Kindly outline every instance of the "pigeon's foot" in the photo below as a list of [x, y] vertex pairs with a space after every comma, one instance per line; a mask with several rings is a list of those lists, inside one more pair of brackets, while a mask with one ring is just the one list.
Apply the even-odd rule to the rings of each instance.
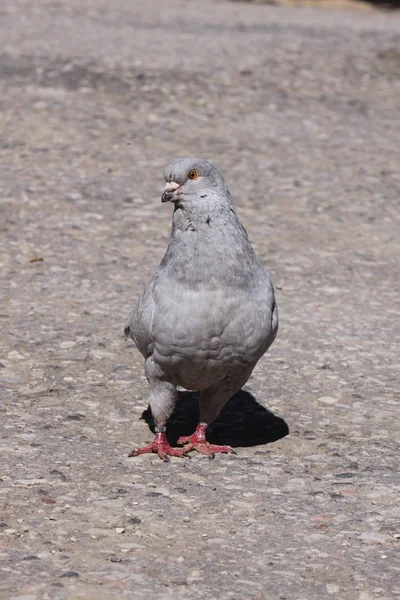
[[176, 456], [181, 457], [185, 455], [187, 449], [172, 448], [168, 442], [165, 433], [157, 433], [153, 442], [150, 444], [132, 451], [128, 456], [133, 458], [142, 454], [155, 452], [164, 462], [169, 462], [169, 456]]
[[207, 424], [203, 423], [200, 423], [193, 434], [189, 436], [183, 436], [178, 439], [178, 445], [184, 445], [183, 451], [186, 453], [196, 449], [199, 452], [212, 458], [216, 452], [223, 453], [232, 453], [236, 454], [236, 452], [232, 447], [225, 445], [218, 445], [212, 444], [206, 441], [205, 433]]

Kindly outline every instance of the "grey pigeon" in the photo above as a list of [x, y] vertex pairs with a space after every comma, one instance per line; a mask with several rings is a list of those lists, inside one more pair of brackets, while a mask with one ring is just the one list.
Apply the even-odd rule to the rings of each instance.
[[[169, 460], [168, 456], [182, 456], [193, 448], [206, 455], [212, 455], [216, 452], [234, 452], [230, 446], [220, 446], [208, 443], [205, 435], [207, 426], [215, 420], [226, 403], [248, 380], [256, 364], [275, 339], [278, 327], [278, 316], [273, 287], [269, 277], [257, 259], [247, 234], [236, 213], [228, 187], [219, 171], [206, 161], [198, 158], [182, 158], [174, 161], [165, 171], [166, 186], [161, 201], [174, 203], [171, 235], [166, 252], [153, 278], [145, 290], [136, 309], [130, 314], [125, 330], [126, 335], [130, 335], [145, 359], [145, 372], [150, 388], [149, 402], [155, 423], [156, 436], [152, 444], [132, 451], [130, 457], [155, 451], [164, 460]], [[178, 385], [188, 390], [200, 390], [200, 422], [194, 434], [178, 439], [178, 445], [185, 444], [183, 448], [172, 448], [165, 437], [166, 425], [176, 402]]]

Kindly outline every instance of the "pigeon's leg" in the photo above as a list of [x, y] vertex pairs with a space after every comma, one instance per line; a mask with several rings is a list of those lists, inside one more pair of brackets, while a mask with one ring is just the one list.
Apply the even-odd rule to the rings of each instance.
[[206, 427], [215, 420], [226, 403], [234, 392], [217, 388], [208, 388], [201, 393], [200, 400], [200, 422], [192, 435], [188, 436], [183, 436], [178, 439], [178, 445], [184, 445], [184, 451], [188, 452], [192, 450], [196, 450], [203, 454], [213, 457], [216, 452], [223, 453], [237, 453], [232, 447], [227, 445], [220, 445], [212, 444], [206, 441]]
[[166, 462], [169, 462], [169, 456], [175, 456], [182, 457], [185, 453], [185, 449], [176, 448], [172, 448], [168, 442], [166, 436], [166, 423], [174, 408], [177, 394], [175, 385], [165, 379], [165, 375], [150, 356], [146, 361], [145, 370], [150, 387], [150, 406], [155, 423], [155, 428], [156, 436], [152, 443], [143, 447], [133, 450], [128, 457], [134, 457], [142, 454], [156, 452], [160, 458]]

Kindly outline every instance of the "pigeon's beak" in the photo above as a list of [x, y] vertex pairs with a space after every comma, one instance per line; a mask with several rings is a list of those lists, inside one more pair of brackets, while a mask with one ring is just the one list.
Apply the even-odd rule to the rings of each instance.
[[174, 199], [174, 195], [180, 186], [178, 183], [174, 182], [167, 182], [165, 189], [162, 195], [161, 199], [162, 203], [170, 201]]

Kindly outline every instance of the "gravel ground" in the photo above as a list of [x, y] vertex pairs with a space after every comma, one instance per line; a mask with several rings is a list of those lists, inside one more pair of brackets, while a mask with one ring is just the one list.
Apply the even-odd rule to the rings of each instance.
[[[400, 598], [399, 445], [399, 378], [400, 14], [338, 12], [178, 0], [94, 1], [2, 0], [0, 24], [0, 232], [1, 335], [0, 344], [1, 429], [0, 596], [1, 600], [103, 600], [122, 598], [254, 600], [389, 599]], [[128, 459], [129, 450], [152, 439], [142, 358], [122, 332], [126, 317], [162, 257], [169, 235], [171, 206], [160, 206], [164, 167], [177, 156], [196, 155], [212, 160], [225, 175], [246, 228], [276, 287], [281, 326], [277, 341], [259, 364], [246, 389], [230, 402], [210, 433], [210, 439], [235, 445], [238, 456], [219, 455], [212, 461], [199, 455], [165, 464], [154, 455]], [[170, 426], [171, 440], [191, 431], [197, 419], [196, 395], [183, 392]]]

